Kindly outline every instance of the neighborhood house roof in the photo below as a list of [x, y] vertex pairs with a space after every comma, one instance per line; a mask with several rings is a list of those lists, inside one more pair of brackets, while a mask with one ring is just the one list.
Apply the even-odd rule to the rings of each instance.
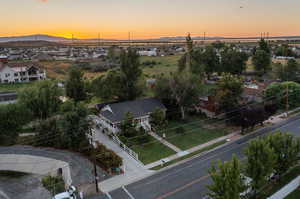
[[134, 116], [132, 117], [137, 118], [145, 116], [152, 112], [157, 108], [162, 109], [166, 109], [166, 108], [160, 101], [160, 100], [153, 98], [149, 98], [145, 99], [142, 99], [133, 101], [129, 101], [118, 103], [108, 104], [109, 108], [107, 109], [106, 110], [105, 106], [99, 114], [106, 118], [113, 123], [120, 122], [124, 120], [127, 113], [129, 112]]
[[5, 64], [1, 63], [0, 64], [0, 71], [6, 66], [10, 67], [10, 68], [16, 72], [20, 72], [25, 71], [30, 68], [33, 67], [41, 68], [41, 65], [39, 63], [35, 62], [10, 62]]

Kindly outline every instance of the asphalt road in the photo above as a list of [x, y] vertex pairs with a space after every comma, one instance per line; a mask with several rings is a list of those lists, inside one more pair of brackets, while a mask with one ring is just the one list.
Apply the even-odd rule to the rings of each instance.
[[277, 130], [288, 131], [296, 136], [300, 136], [300, 115], [278, 124], [261, 129], [252, 134], [234, 142], [228, 145], [206, 154], [198, 157], [169, 169], [160, 172], [154, 175], [116, 190], [109, 193], [109, 196], [97, 196], [98, 199], [148, 199], [201, 199], [204, 194], [208, 192], [206, 186], [212, 181], [208, 175], [208, 170], [211, 166], [211, 162], [218, 160], [222, 160], [223, 161], [231, 159], [232, 155], [236, 154], [239, 158], [243, 158], [243, 150], [247, 145], [249, 140], [255, 137], [264, 135]]

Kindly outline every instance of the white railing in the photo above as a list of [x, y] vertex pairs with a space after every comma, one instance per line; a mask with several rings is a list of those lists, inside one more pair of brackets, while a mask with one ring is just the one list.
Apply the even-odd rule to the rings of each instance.
[[126, 152], [132, 157], [136, 160], [140, 162], [138, 156], [138, 154], [125, 145], [117, 136], [113, 135], [111, 135], [112, 140], [117, 144]]
[[281, 189], [270, 197], [266, 199], [283, 199], [287, 196], [292, 192], [297, 189], [300, 185], [300, 176], [298, 176], [298, 177], [288, 184]]

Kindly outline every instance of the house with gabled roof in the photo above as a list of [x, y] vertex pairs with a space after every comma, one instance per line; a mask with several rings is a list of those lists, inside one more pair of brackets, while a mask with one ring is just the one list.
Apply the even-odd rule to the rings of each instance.
[[46, 71], [41, 67], [39, 63], [35, 62], [0, 62], [0, 83], [10, 83], [25, 82], [29, 82], [38, 80], [42, 80], [46, 79]]
[[145, 99], [140, 99], [132, 101], [128, 101], [116, 103], [109, 103], [96, 106], [99, 111], [99, 115], [98, 115], [100, 119], [98, 123], [102, 129], [108, 133], [112, 133], [116, 134], [120, 131], [119, 127], [121, 123], [125, 120], [127, 112], [133, 115], [134, 119], [138, 126], [143, 128], [147, 131], [151, 131], [150, 118], [150, 114], [156, 110], [156, 109], [160, 109], [166, 112], [166, 108], [161, 102], [161, 101], [155, 98], [147, 98]]

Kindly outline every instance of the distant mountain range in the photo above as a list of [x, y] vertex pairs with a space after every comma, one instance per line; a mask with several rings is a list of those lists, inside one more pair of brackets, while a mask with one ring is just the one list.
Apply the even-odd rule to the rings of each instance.
[[[72, 41], [72, 39], [67, 38], [63, 37], [59, 37], [48, 35], [41, 34], [37, 34], [35, 35], [20, 36], [4, 37], [0, 37], [0, 42], [6, 42], [27, 41], [39, 41], [58, 42], [68, 42]], [[241, 39], [239, 40], [248, 39], [258, 39], [261, 37], [206, 37], [205, 39], [208, 40], [232, 40], [237, 39], [235, 40]], [[174, 37], [163, 37], [152, 39], [145, 39], [148, 41], [167, 41], [184, 40], [186, 36], [178, 36]], [[271, 39], [300, 39], [300, 36], [278, 36], [276, 37], [268, 37]], [[73, 40], [77, 41], [95, 42], [99, 40], [94, 38], [90, 39], [80, 39], [74, 38]], [[196, 36], [192, 38], [195, 40], [203, 40], [204, 38], [202, 37]], [[102, 41], [127, 41], [125, 40], [114, 40], [102, 39]], [[142, 41], [144, 40], [139, 40]]]

